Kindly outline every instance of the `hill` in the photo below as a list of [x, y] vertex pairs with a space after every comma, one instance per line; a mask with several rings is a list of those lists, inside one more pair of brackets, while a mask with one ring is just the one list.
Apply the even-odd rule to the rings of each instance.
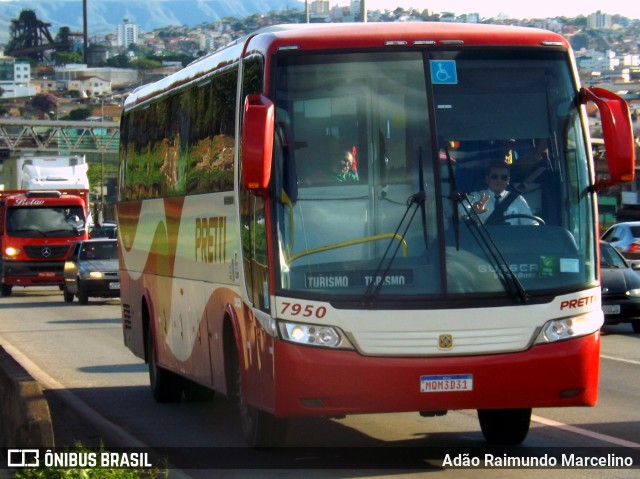
[[[239, 1], [219, 0], [87, 0], [88, 36], [116, 33], [116, 26], [126, 18], [140, 25], [142, 31], [151, 31], [157, 28], [173, 25], [181, 25], [194, 26], [199, 24], [212, 22], [227, 17], [243, 18], [253, 14], [265, 14], [271, 11], [280, 11], [288, 9], [304, 9], [304, 2], [296, 0], [243, 0]], [[35, 11], [38, 20], [51, 24], [49, 31], [54, 37], [61, 26], [69, 26], [72, 32], [81, 32], [83, 27], [83, 0], [1, 0], [0, 5], [0, 44], [6, 44], [10, 37], [11, 20], [18, 18], [22, 10], [29, 9]]]

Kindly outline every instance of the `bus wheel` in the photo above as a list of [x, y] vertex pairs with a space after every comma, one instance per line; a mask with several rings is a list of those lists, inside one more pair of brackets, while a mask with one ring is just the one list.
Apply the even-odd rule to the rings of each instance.
[[238, 402], [241, 426], [244, 439], [249, 446], [257, 448], [266, 447], [275, 447], [284, 445], [287, 429], [287, 421], [284, 419], [280, 419], [266, 412], [257, 409], [246, 404], [242, 388], [242, 378], [237, 355], [234, 359], [236, 375], [236, 388], [235, 393]]
[[189, 380], [183, 379], [183, 389], [184, 395], [186, 400], [191, 402], [210, 401], [214, 399], [215, 394], [213, 390]]
[[150, 386], [154, 399], [158, 402], [176, 402], [180, 400], [182, 395], [182, 390], [180, 377], [169, 371], [157, 365], [157, 351], [153, 334], [150, 330], [147, 339], [147, 354], [149, 369]]
[[530, 424], [532, 409], [509, 409], [487, 410], [478, 410], [477, 412], [482, 432], [485, 438], [489, 443], [509, 445], [516, 445], [521, 443], [527, 436]]
[[4, 298], [5, 297], [11, 296], [12, 290], [12, 285], [9, 285], [2, 283], [1, 288], [1, 294]]

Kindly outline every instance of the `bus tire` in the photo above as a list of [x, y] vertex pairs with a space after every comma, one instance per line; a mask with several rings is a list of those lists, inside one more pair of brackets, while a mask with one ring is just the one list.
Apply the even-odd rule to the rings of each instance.
[[235, 379], [236, 379], [234, 395], [238, 404], [241, 427], [244, 440], [251, 447], [257, 448], [268, 447], [278, 447], [284, 445], [287, 431], [287, 423], [286, 419], [280, 419], [266, 412], [255, 408], [247, 404], [243, 393], [242, 382], [242, 377], [239, 360], [235, 352], [232, 359], [235, 367]]
[[149, 370], [150, 385], [152, 394], [155, 400], [160, 403], [179, 402], [182, 396], [182, 391], [181, 378], [172, 372], [160, 367], [157, 363], [157, 350], [153, 333], [151, 329], [147, 335], [147, 354]]
[[524, 408], [522, 409], [507, 409], [485, 410], [478, 410], [477, 412], [482, 432], [487, 442], [494, 444], [511, 445], [516, 445], [521, 443], [526, 437], [529, 430], [532, 412], [531, 408]]
[[1, 294], [4, 298], [5, 297], [11, 296], [12, 292], [12, 285], [10, 285], [2, 283], [1, 288]]
[[200, 402], [213, 401], [215, 394], [213, 390], [209, 388], [189, 380], [183, 379], [183, 389], [185, 400], [192, 402]]

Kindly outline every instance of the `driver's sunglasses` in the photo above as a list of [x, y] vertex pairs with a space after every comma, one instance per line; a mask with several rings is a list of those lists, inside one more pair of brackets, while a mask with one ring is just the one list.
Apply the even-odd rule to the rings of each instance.
[[507, 174], [492, 174], [491, 173], [490, 178], [494, 180], [496, 179], [500, 179], [504, 181], [506, 181], [509, 179], [509, 175]]

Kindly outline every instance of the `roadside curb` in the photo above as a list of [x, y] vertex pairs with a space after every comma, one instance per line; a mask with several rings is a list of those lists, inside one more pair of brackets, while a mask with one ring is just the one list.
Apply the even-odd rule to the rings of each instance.
[[53, 426], [49, 407], [39, 383], [9, 354], [0, 345], [0, 447], [19, 448], [54, 447], [55, 444]]

